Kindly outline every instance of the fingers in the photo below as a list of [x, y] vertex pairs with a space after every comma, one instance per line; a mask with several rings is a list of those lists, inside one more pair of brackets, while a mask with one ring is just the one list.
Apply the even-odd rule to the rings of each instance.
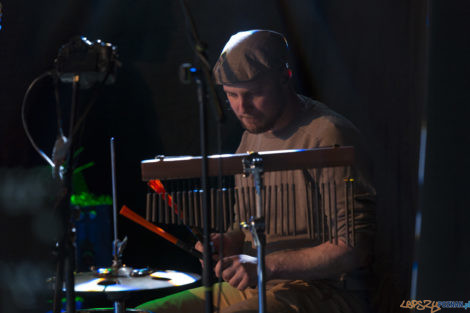
[[242, 291], [249, 287], [249, 281], [250, 281], [249, 277], [245, 271], [240, 267], [236, 272], [228, 281], [228, 282], [232, 287], [237, 288], [237, 289]]
[[197, 241], [195, 245], [195, 249], [202, 253], [203, 251], [203, 244], [199, 241]]
[[[214, 271], [217, 277], [220, 277], [220, 274], [222, 270], [222, 273], [233, 264], [233, 261], [234, 257], [228, 257], [220, 260], [219, 259], [214, 269]], [[224, 280], [226, 279], [222, 276], [222, 277]], [[228, 272], [227, 273], [228, 275]]]
[[221, 276], [223, 280], [227, 282], [232, 286], [240, 290], [243, 290], [256, 284], [256, 279], [257, 275], [256, 270], [256, 263], [252, 262], [248, 262], [244, 261], [243, 255], [238, 255], [236, 256], [228, 257], [221, 260], [217, 263], [214, 269], [216, 276], [219, 277]]

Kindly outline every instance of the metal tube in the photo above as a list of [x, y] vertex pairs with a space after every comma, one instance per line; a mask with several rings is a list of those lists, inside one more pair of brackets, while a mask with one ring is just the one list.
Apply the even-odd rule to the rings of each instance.
[[164, 214], [164, 203], [163, 198], [161, 194], [159, 194], [157, 195], [158, 199], [158, 207], [157, 205], [158, 210], [158, 214], [159, 218], [158, 219], [159, 223], [165, 223]]
[[151, 198], [152, 194], [151, 193], [147, 193], [146, 196], [146, 217], [144, 217], [148, 220], [150, 220], [151, 216]]
[[267, 201], [264, 202], [268, 205], [266, 205], [265, 216], [266, 214], [265, 225], [266, 233], [269, 234], [271, 233], [270, 227], [271, 227], [270, 219], [271, 207], [271, 185], [269, 185], [266, 191], [266, 187], [265, 189], [265, 193]]
[[227, 189], [223, 188], [222, 190], [219, 189], [217, 195], [218, 193], [218, 199], [222, 199], [221, 200], [222, 207], [218, 210], [222, 210], [222, 211], [218, 213], [221, 214], [223, 221], [222, 225], [218, 225], [221, 226], [216, 229], [219, 231], [225, 231], [228, 229], [227, 224], [227, 207], [226, 202], [227, 194]]
[[198, 190], [194, 190], [193, 195], [193, 206], [195, 222], [197, 226], [198, 227], [202, 228], [202, 224], [200, 223], [200, 219], [198, 207], [199, 207], [197, 199], [198, 195], [199, 197], [199, 192]]
[[254, 187], [247, 187], [246, 190], [246, 194], [248, 203], [249, 203], [248, 207], [248, 211], [246, 217], [247, 220], [251, 219], [249, 218], [256, 215], [256, 201], [255, 197]]
[[156, 218], [157, 209], [156, 206], [156, 193], [152, 193], [150, 198], [151, 206], [151, 213], [150, 217], [152, 222], [154, 222]]
[[317, 240], [321, 240], [321, 231], [320, 227], [321, 223], [321, 210], [320, 205], [319, 194], [320, 192], [318, 183], [315, 183], [314, 186], [313, 193], [314, 191], [315, 206], [316, 210], [315, 211], [315, 226], [317, 234]]
[[[176, 224], [176, 222], [174, 206], [170, 206], [169, 203], [169, 201], [166, 201], [168, 206], [169, 214], [170, 219], [172, 224]], [[172, 200], [172, 204], [174, 204], [175, 196], [173, 191], [172, 193], [171, 191], [170, 196]]]
[[322, 242], [325, 242], [325, 217], [324, 219], [325, 211], [325, 192], [324, 183], [321, 183], [321, 206], [320, 210], [321, 224], [321, 237]]
[[278, 232], [278, 228], [277, 230], [278, 222], [277, 220], [278, 216], [278, 203], [277, 199], [278, 193], [278, 185], [274, 185], [274, 191], [275, 189], [274, 196], [274, 208], [275, 206], [274, 215], [274, 232], [277, 236]]
[[338, 242], [338, 209], [337, 204], [336, 185], [336, 181], [333, 181], [333, 185], [334, 201], [335, 221], [334, 231], [335, 235], [335, 243], [337, 246]]
[[117, 198], [116, 175], [115, 152], [114, 138], [112, 137], [111, 136], [110, 141], [111, 161], [112, 183], [113, 208], [113, 228], [114, 234], [113, 255], [114, 255], [116, 260], [117, 260], [117, 249], [118, 239], [117, 210]]
[[328, 200], [328, 214], [327, 218], [328, 236], [329, 242], [332, 243], [332, 229], [331, 231], [332, 212], [331, 205], [332, 207], [331, 191], [331, 187], [330, 182], [329, 180], [327, 184]]
[[228, 209], [229, 221], [229, 225], [233, 230], [233, 226], [234, 220], [233, 222], [233, 217], [235, 213], [234, 207], [235, 203], [233, 201], [232, 192], [234, 192], [234, 190], [230, 188], [227, 190], [228, 194]]
[[289, 227], [290, 221], [290, 217], [289, 219], [290, 213], [290, 196], [289, 198], [290, 193], [289, 188], [289, 184], [285, 184], [286, 194], [286, 209], [285, 207], [286, 215], [286, 232], [288, 236], [290, 233]]
[[182, 210], [183, 214], [183, 224], [187, 225], [188, 226], [192, 226], [189, 221], [188, 213], [187, 198], [187, 191], [183, 189], [181, 192], [181, 205], [180, 210]]
[[164, 214], [165, 224], [169, 224], [170, 222], [170, 218], [169, 214], [171, 214], [171, 212], [169, 208], [168, 203], [163, 197], [161, 197], [163, 204], [162, 202], [164, 209]]
[[211, 224], [211, 228], [214, 229], [216, 228], [215, 219], [215, 209], [216, 203], [215, 192], [214, 188], [210, 188], [210, 193], [211, 197], [210, 202], [210, 212], [211, 221], [210, 219]]
[[280, 198], [281, 198], [280, 202], [280, 206], [281, 212], [280, 211], [281, 227], [281, 235], [284, 235], [284, 214], [284, 210], [285, 206], [284, 203], [284, 184], [281, 183], [280, 186]]
[[241, 192], [240, 188], [236, 188], [235, 191], [235, 198], [236, 207], [238, 218], [238, 222], [240, 222], [242, 221], [240, 205], [240, 198], [241, 200], [240, 192]]
[[196, 223], [194, 216], [193, 199], [193, 191], [189, 190], [187, 194], [188, 198], [189, 214], [189, 218], [190, 222], [189, 222], [192, 227], [196, 227], [200, 226]]
[[296, 216], [296, 198], [295, 189], [295, 185], [293, 182], [292, 186], [292, 190], [293, 206], [293, 222], [294, 220], [293, 227], [293, 235], [296, 236], [296, 223], [297, 225]]
[[307, 181], [305, 181], [306, 202], [306, 215], [305, 217], [307, 221], [307, 231], [309, 238], [312, 238], [312, 230], [313, 226], [312, 223], [311, 218], [313, 211], [313, 206], [312, 202], [310, 189], [309, 185], [312, 185]]
[[350, 180], [351, 188], [351, 221], [352, 225], [351, 230], [352, 234], [352, 243], [354, 247], [356, 245], [355, 228], [355, 208], [354, 189], [355, 182], [353, 179], [351, 182]]
[[172, 210], [177, 212], [174, 213], [176, 214], [177, 222], [178, 225], [181, 225], [183, 222], [182, 218], [184, 218], [184, 214], [182, 206], [181, 192], [180, 191], [176, 191], [176, 201], [177, 199], [176, 203], [174, 198], [173, 201], [173, 207], [178, 209], [174, 210], [176, 209]]
[[345, 181], [345, 214], [346, 232], [346, 244], [349, 248], [349, 210], [348, 191], [348, 178], [346, 178]]

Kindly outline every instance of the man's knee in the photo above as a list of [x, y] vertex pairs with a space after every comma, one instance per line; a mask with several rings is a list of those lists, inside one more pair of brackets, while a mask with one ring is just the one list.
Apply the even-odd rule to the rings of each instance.
[[158, 313], [191, 312], [197, 313], [200, 312], [204, 312], [204, 300], [198, 296], [198, 291], [195, 289], [200, 289], [198, 288], [184, 291], [172, 295], [157, 299], [139, 305], [136, 309], [138, 309], [150, 312]]

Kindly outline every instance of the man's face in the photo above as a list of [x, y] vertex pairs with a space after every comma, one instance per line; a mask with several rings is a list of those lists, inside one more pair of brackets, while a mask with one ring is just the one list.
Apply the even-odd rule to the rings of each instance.
[[285, 104], [282, 89], [284, 87], [280, 82], [280, 80], [272, 77], [264, 77], [251, 82], [233, 84], [231, 85], [224, 85], [223, 88], [230, 103], [232, 109], [246, 130], [252, 133], [261, 133], [274, 129], [284, 109]]

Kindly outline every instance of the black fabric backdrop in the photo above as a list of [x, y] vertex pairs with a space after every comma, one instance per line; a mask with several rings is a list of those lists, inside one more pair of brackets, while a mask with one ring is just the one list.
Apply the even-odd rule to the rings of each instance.
[[[159, 155], [198, 155], [199, 145], [196, 88], [178, 83], [178, 66], [185, 62], [197, 62], [187, 40], [184, 18], [178, 1], [108, 0], [65, 1], [53, 0], [44, 1], [8, 0], [3, 2], [4, 13], [0, 38], [0, 163], [3, 169], [3, 188], [14, 186], [15, 195], [2, 193], [1, 247], [6, 247], [0, 258], [3, 269], [2, 286], [8, 272], [21, 273], [21, 266], [31, 268], [30, 260], [38, 260], [44, 265], [39, 276], [48, 274], [51, 267], [50, 247], [53, 234], [41, 241], [27, 230], [42, 215], [52, 216], [49, 204], [29, 201], [29, 210], [14, 213], [6, 208], [16, 199], [28, 197], [26, 187], [34, 193], [39, 187], [27, 186], [32, 169], [44, 164], [28, 143], [21, 126], [20, 108], [24, 91], [34, 78], [50, 68], [60, 46], [76, 35], [85, 35], [91, 40], [100, 39], [117, 45], [122, 64], [116, 84], [105, 88], [87, 119], [81, 140], [84, 151], [80, 158], [81, 165], [91, 161], [96, 164], [83, 173], [91, 191], [97, 194], [111, 194], [108, 139], [113, 135], [117, 141], [118, 180], [119, 202], [143, 214], [146, 186], [140, 179], [139, 161]], [[367, 140], [374, 161], [378, 201], [377, 269], [380, 278], [375, 299], [382, 311], [397, 310], [401, 301], [409, 298], [410, 266], [413, 254], [414, 217], [418, 204], [418, 166], [420, 125], [428, 93], [427, 75], [436, 65], [450, 63], [453, 50], [428, 64], [428, 53], [439, 50], [438, 44], [429, 46], [429, 25], [434, 25], [428, 14], [434, 2], [420, 1], [361, 0], [355, 1], [222, 1], [188, 1], [202, 38], [208, 45], [209, 58], [213, 63], [230, 35], [238, 31], [256, 28], [268, 28], [285, 33], [290, 43], [294, 82], [299, 92], [318, 99], [353, 121]], [[127, 265], [199, 271], [198, 262], [161, 239], [120, 218], [119, 224], [122, 236], [129, 235], [129, 245], [124, 255]], [[56, 121], [51, 81], [45, 79], [33, 90], [29, 103], [28, 119], [33, 136], [46, 153], [50, 153], [56, 134]], [[462, 16], [463, 3], [456, 1], [447, 5], [448, 15], [440, 15], [441, 9], [434, 10], [430, 15], [445, 21], [457, 18], [461, 23], [446, 29], [453, 36], [449, 41], [463, 45], [460, 70], [468, 68], [469, 62], [463, 57], [468, 49], [468, 39], [463, 39], [463, 30], [469, 26]], [[38, 282], [38, 288], [2, 287], [0, 311], [5, 312], [28, 312], [41, 306], [43, 302], [16, 300], [42, 287]], [[234, 152], [242, 131], [226, 106], [228, 119], [223, 131], [223, 152]], [[461, 105], [470, 95], [460, 83], [463, 74], [453, 76], [451, 68], [446, 86], [459, 86], [454, 92], [462, 96], [456, 106]], [[215, 153], [214, 122], [212, 118], [209, 127], [210, 153]], [[70, 86], [63, 86], [60, 91], [65, 104], [69, 102]], [[26, 170], [23, 179], [7, 179], [20, 176], [11, 170]], [[82, 104], [86, 103], [89, 95], [85, 91], [79, 95]], [[443, 29], [441, 24], [436, 24], [433, 35]], [[467, 126], [458, 134], [469, 134]], [[435, 83], [429, 89], [440, 89]]]

